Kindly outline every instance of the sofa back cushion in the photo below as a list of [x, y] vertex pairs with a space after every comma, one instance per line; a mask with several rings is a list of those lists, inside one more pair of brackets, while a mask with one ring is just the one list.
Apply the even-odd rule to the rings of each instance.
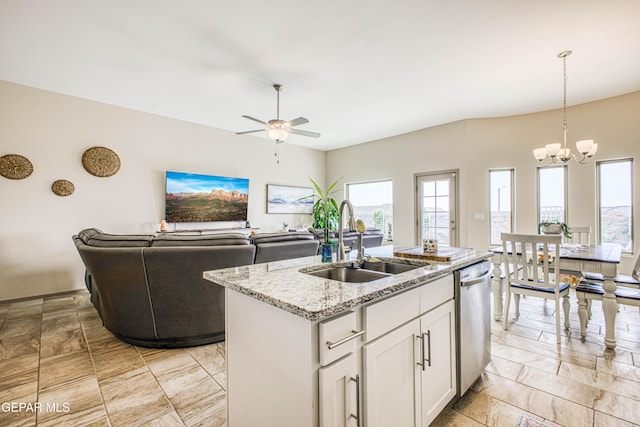
[[293, 233], [263, 233], [252, 236], [252, 241], [256, 247], [255, 263], [260, 263], [276, 261], [300, 257], [316, 255], [319, 242], [315, 238], [313, 234], [304, 232], [297, 232]]
[[149, 297], [153, 306], [153, 312], [159, 340], [176, 341], [185, 336], [193, 338], [214, 334], [224, 338], [224, 288], [203, 278], [204, 271], [252, 264], [256, 247], [248, 245], [169, 247], [153, 247], [144, 249], [144, 257], [149, 286]]
[[153, 247], [158, 247], [191, 246], [218, 246], [241, 245], [249, 245], [250, 241], [248, 237], [241, 233], [224, 233], [222, 234], [190, 235], [170, 234], [161, 234], [155, 237], [150, 245]]
[[153, 320], [152, 311], [144, 265], [143, 251], [148, 248], [131, 247], [117, 248], [95, 247], [80, 244], [78, 248], [92, 281], [91, 299], [102, 319], [104, 326], [118, 336], [152, 340], [157, 339], [156, 329]]
[[96, 247], [147, 247], [151, 245], [151, 243], [155, 236], [153, 235], [136, 235], [122, 234], [117, 235], [105, 233], [98, 229], [93, 228], [83, 230], [78, 233], [78, 236], [86, 245]]
[[295, 241], [304, 240], [311, 240], [315, 239], [314, 234], [306, 232], [284, 232], [282, 233], [259, 233], [251, 236], [251, 241], [255, 244], [269, 243], [280, 242]]

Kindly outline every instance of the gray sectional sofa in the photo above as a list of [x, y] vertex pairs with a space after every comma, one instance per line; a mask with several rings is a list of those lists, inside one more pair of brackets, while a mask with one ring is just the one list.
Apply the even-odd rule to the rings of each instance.
[[[379, 229], [373, 228], [367, 228], [363, 236], [363, 247], [366, 248], [381, 246], [383, 241], [384, 235]], [[343, 236], [345, 247], [351, 247], [352, 250], [357, 250], [357, 239], [358, 233], [350, 231], [347, 229], [343, 229]], [[322, 244], [324, 240], [324, 229], [313, 229], [312, 232], [317, 240]], [[329, 234], [331, 242], [337, 246], [338, 235], [338, 231], [330, 231]]]
[[255, 262], [267, 262], [317, 254], [318, 243], [310, 233], [290, 233], [258, 234], [250, 238], [240, 233], [193, 235], [168, 234], [152, 235], [119, 235], [107, 234], [96, 228], [81, 230], [73, 239], [86, 268], [85, 281], [93, 303], [101, 318], [105, 327], [121, 340], [139, 346], [163, 348], [195, 346], [224, 340], [224, 288], [203, 279], [203, 271], [251, 264]]

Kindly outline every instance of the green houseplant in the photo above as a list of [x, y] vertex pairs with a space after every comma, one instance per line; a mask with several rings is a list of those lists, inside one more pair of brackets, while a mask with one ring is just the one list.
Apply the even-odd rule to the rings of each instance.
[[[555, 228], [558, 230], [556, 234], [561, 234], [567, 238], [571, 238], [572, 234], [570, 228], [566, 223], [558, 221], [543, 221], [538, 224], [538, 233], [545, 232], [547, 230]], [[548, 230], [546, 233], [552, 234]]]
[[313, 197], [316, 199], [312, 209], [313, 221], [312, 228], [324, 229], [324, 243], [330, 244], [329, 230], [337, 230], [338, 222], [338, 206], [336, 201], [331, 195], [339, 190], [335, 188], [341, 178], [335, 181], [324, 190], [312, 179], [312, 178], [308, 177], [314, 187], [314, 194], [306, 197], [302, 199]]

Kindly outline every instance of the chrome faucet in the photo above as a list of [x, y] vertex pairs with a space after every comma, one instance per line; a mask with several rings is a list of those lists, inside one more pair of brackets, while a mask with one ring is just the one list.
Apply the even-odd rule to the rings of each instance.
[[339, 226], [338, 247], [338, 261], [344, 261], [345, 259], [343, 228], [343, 209], [346, 204], [349, 214], [349, 231], [356, 231], [356, 227], [354, 215], [353, 207], [351, 203], [348, 199], [342, 201], [339, 207], [339, 221], [338, 228]]

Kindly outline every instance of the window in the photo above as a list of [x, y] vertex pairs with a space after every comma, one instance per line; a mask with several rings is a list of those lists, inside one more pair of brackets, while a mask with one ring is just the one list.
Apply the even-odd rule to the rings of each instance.
[[392, 181], [380, 181], [363, 183], [347, 184], [347, 197], [353, 205], [355, 217], [363, 220], [367, 228], [375, 228], [381, 230], [384, 234], [387, 240], [393, 240], [393, 202]]
[[599, 243], [617, 243], [621, 245], [624, 252], [633, 252], [632, 234], [633, 230], [633, 198], [632, 185], [633, 179], [632, 175], [633, 165], [631, 159], [597, 162], [598, 219]]
[[567, 184], [566, 169], [564, 166], [538, 168], [538, 222], [548, 221], [549, 222], [567, 222], [567, 214], [566, 205], [567, 207], [566, 192]]
[[509, 233], [513, 232], [514, 218], [514, 199], [513, 195], [514, 183], [514, 169], [505, 169], [501, 170], [489, 170], [490, 224], [490, 245], [501, 245], [500, 234], [504, 232]]

